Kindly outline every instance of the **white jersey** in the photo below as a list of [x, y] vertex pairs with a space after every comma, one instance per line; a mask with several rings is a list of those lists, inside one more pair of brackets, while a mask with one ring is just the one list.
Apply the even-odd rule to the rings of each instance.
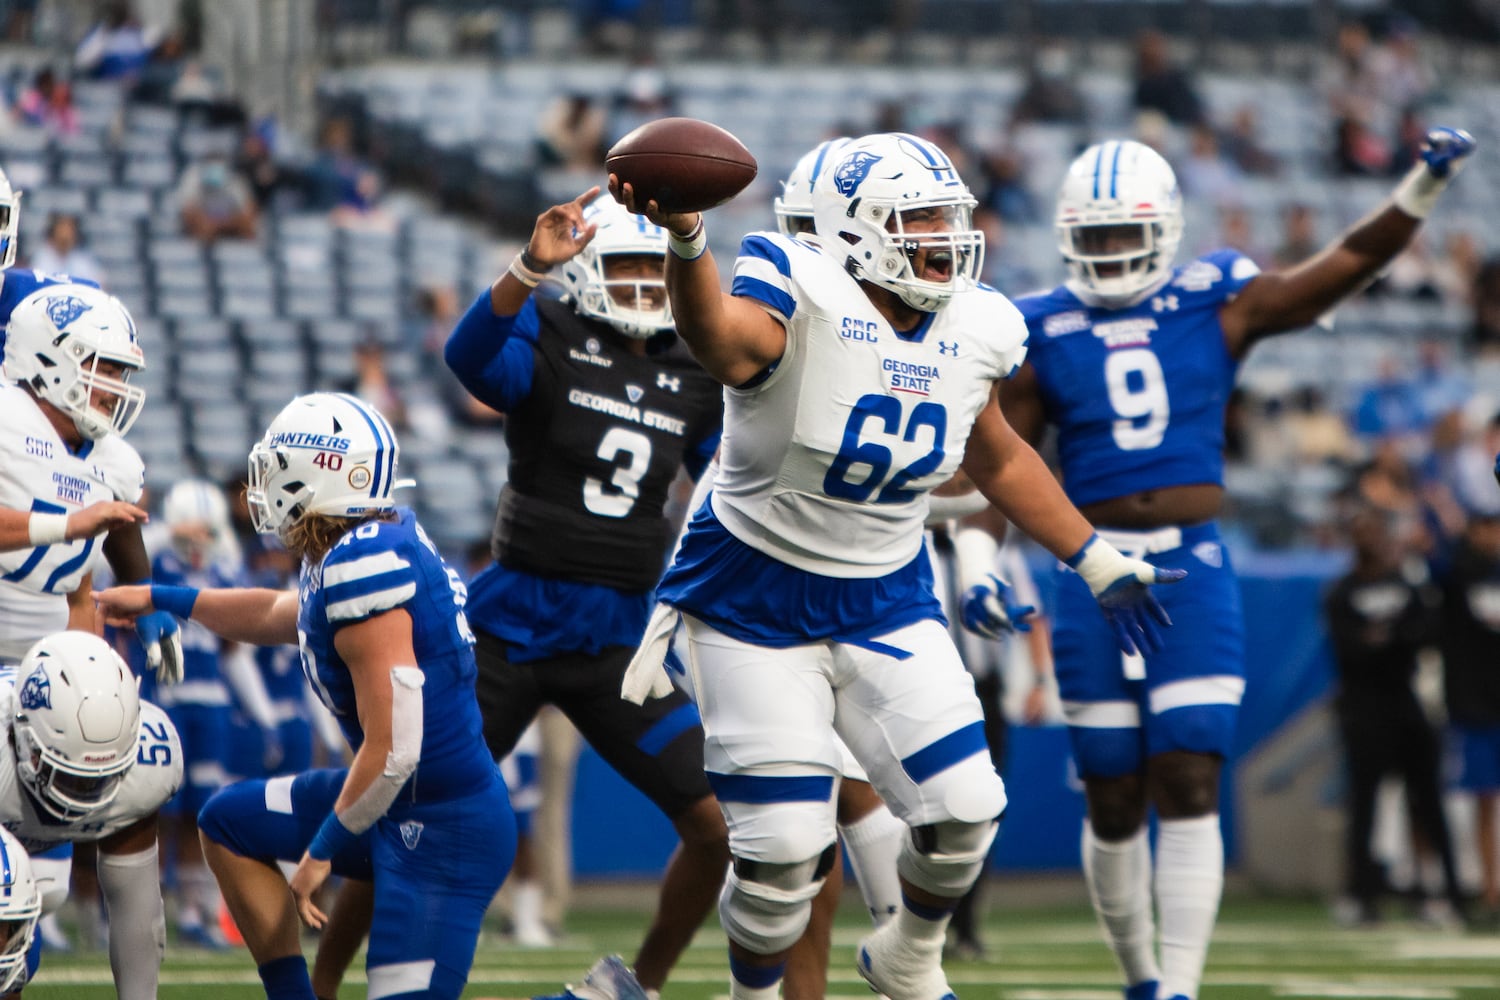
[[1025, 359], [1027, 330], [1019, 312], [1001, 293], [985, 287], [958, 294], [913, 335], [898, 336], [839, 262], [809, 242], [764, 232], [746, 236], [735, 269], [734, 294], [754, 300], [787, 326], [786, 351], [769, 376], [753, 387], [726, 390], [725, 430], [712, 498], [714, 514], [737, 539], [798, 569], [835, 578], [881, 577], [906, 565], [920, 549], [930, 490], [951, 478], [963, 457], [968, 436], [996, 381], [1009, 376]]
[[[76, 454], [65, 444], [31, 395], [14, 383], [0, 382], [0, 506], [13, 510], [70, 514], [96, 502], [115, 499], [138, 503], [143, 491], [143, 464], [137, 452], [117, 434], [85, 443]], [[102, 560], [102, 539], [98, 537], [0, 553], [0, 663], [15, 665], [38, 639], [68, 627], [67, 597]]]
[[58, 821], [42, 810], [21, 783], [17, 771], [14, 742], [9, 732], [14, 720], [14, 685], [8, 682], [0, 685], [0, 767], [0, 824], [16, 836], [31, 853], [65, 842], [97, 841], [126, 828], [157, 811], [175, 794], [183, 779], [183, 754], [178, 734], [164, 711], [149, 702], [141, 701], [140, 732], [136, 762], [127, 772], [115, 798], [98, 812], [72, 823]]

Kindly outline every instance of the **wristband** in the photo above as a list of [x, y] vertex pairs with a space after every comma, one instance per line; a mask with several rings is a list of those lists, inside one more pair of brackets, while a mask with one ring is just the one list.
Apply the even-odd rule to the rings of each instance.
[[536, 288], [546, 277], [546, 272], [535, 270], [527, 266], [525, 260], [527, 256], [523, 250], [513, 258], [508, 268], [508, 273], [528, 288]]
[[1096, 597], [1123, 576], [1135, 576], [1136, 566], [1115, 548], [1095, 533], [1078, 552], [1063, 562], [1081, 576]]
[[194, 587], [163, 585], [151, 585], [150, 589], [152, 605], [158, 610], [165, 611], [182, 620], [189, 620], [200, 591]]
[[330, 812], [321, 825], [307, 849], [308, 855], [318, 861], [329, 861], [338, 853], [358, 841], [359, 835], [352, 832], [345, 827], [335, 812]]
[[1420, 160], [1408, 172], [1393, 192], [1392, 199], [1396, 207], [1406, 214], [1417, 219], [1426, 219], [1435, 206], [1438, 199], [1457, 171], [1451, 169], [1446, 177], [1434, 177], [1425, 162]]
[[703, 214], [699, 213], [698, 221], [690, 233], [685, 236], [680, 236], [668, 229], [668, 236], [669, 246], [673, 254], [684, 260], [695, 260], [703, 255], [707, 248], [706, 231]]
[[62, 543], [67, 540], [67, 526], [69, 515], [64, 513], [31, 513], [28, 523], [28, 536], [32, 548]]
[[552, 270], [554, 265], [544, 265], [529, 252], [529, 244], [522, 248], [518, 255], [522, 267], [531, 274], [546, 275]]

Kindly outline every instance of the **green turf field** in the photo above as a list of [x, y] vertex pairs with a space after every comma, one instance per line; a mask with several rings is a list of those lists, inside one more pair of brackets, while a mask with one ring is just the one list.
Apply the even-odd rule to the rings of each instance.
[[[1233, 900], [1224, 907], [1202, 997], [1206, 1000], [1264, 1000], [1268, 998], [1405, 998], [1409, 1000], [1492, 1000], [1500, 997], [1500, 936], [1435, 930], [1395, 922], [1377, 929], [1341, 930], [1332, 926], [1321, 904]], [[964, 1000], [1119, 1000], [1112, 963], [1085, 908], [1068, 906], [993, 913], [986, 931], [992, 957], [982, 962], [949, 962], [949, 981]], [[543, 951], [515, 950], [496, 934], [483, 940], [466, 997], [525, 997], [579, 977], [599, 954], [613, 950], [630, 955], [643, 926], [640, 914], [620, 912], [573, 913], [565, 946]], [[161, 1000], [253, 1000], [263, 995], [246, 951], [216, 954], [170, 947], [162, 975]], [[104, 1000], [114, 995], [104, 956], [47, 956], [37, 982], [24, 991], [28, 1000]], [[726, 996], [727, 969], [722, 938], [716, 924], [702, 931], [666, 990], [667, 1000], [709, 1000]], [[852, 969], [853, 946], [864, 930], [861, 910], [850, 900], [836, 934], [828, 997], [867, 1000], [872, 996]], [[340, 994], [346, 1000], [364, 997], [363, 976], [355, 973]], [[998, 900], [1004, 892], [1002, 879], [990, 895]]]

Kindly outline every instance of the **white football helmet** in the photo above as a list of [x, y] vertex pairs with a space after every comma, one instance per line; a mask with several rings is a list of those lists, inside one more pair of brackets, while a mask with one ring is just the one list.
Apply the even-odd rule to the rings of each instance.
[[27, 956], [33, 940], [35, 927], [41, 911], [41, 896], [35, 882], [29, 854], [17, 838], [7, 830], [0, 828], [0, 995], [18, 991], [25, 982]]
[[[816, 232], [826, 251], [846, 254], [844, 265], [849, 274], [892, 291], [913, 309], [931, 312], [941, 308], [956, 293], [976, 286], [983, 264], [984, 234], [972, 227], [972, 211], [977, 203], [945, 154], [935, 144], [906, 133], [883, 133], [856, 139], [839, 149], [835, 158], [825, 166], [812, 187]], [[919, 253], [925, 269], [937, 268], [943, 276], [926, 276], [915, 271]]]
[[254, 527], [260, 534], [275, 534], [286, 543], [288, 530], [308, 513], [350, 518], [393, 508], [398, 446], [392, 427], [378, 410], [354, 396], [340, 393], [313, 393], [295, 398], [274, 418], [263, 437], [251, 450], [246, 498]]
[[138, 682], [122, 659], [104, 639], [83, 631], [66, 631], [47, 636], [32, 646], [18, 667], [14, 732], [19, 779], [39, 805], [53, 816], [68, 823], [82, 819], [111, 803], [136, 758], [140, 721]]
[[[674, 327], [664, 279], [665, 257], [668, 247], [666, 230], [641, 215], [633, 215], [610, 196], [602, 195], [584, 209], [584, 219], [600, 227], [589, 245], [561, 266], [561, 279], [569, 299], [580, 314], [603, 320], [628, 337], [644, 340]], [[651, 269], [654, 276], [612, 277], [613, 257], [654, 258], [660, 266]]]
[[1131, 305], [1169, 276], [1183, 230], [1182, 202], [1174, 172], [1165, 159], [1147, 145], [1133, 141], [1109, 141], [1089, 147], [1069, 166], [1058, 198], [1055, 227], [1059, 248], [1069, 267], [1073, 283], [1087, 292], [1090, 300], [1111, 309]]
[[13, 189], [8, 177], [0, 169], [0, 271], [13, 266], [17, 258], [18, 248], [18, 231], [20, 207], [22, 192]]
[[[129, 377], [146, 366], [132, 317], [119, 300], [98, 288], [77, 283], [46, 286], [27, 295], [13, 310], [7, 333], [4, 370], [6, 378], [27, 386], [39, 397], [71, 416], [78, 431], [88, 439], [100, 439], [111, 433], [125, 434], [138, 416], [146, 396], [145, 389], [129, 385]], [[97, 391], [107, 393], [115, 400], [108, 409], [101, 409], [92, 402]], [[112, 363], [122, 368], [118, 377], [99, 370], [102, 363]]]
[[196, 566], [224, 549], [233, 536], [227, 500], [222, 492], [214, 483], [203, 480], [190, 479], [176, 482], [165, 496], [162, 509], [163, 519], [171, 534], [171, 546], [183, 558]]
[[836, 162], [839, 150], [851, 141], [848, 137], [838, 137], [824, 141], [804, 155], [782, 183], [782, 194], [774, 199], [773, 205], [777, 219], [778, 230], [784, 235], [794, 236], [815, 231], [812, 194], [814, 184], [826, 165]]

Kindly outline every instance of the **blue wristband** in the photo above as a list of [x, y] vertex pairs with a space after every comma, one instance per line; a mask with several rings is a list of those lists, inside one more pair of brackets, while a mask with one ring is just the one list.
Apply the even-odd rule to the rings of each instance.
[[1071, 568], [1076, 570], [1090, 547], [1100, 538], [1096, 531], [1090, 538], [1074, 555], [1064, 560], [1064, 563]]
[[330, 812], [319, 828], [307, 850], [308, 856], [321, 861], [330, 861], [336, 854], [358, 841], [359, 835], [348, 830], [342, 823], [335, 812]]
[[150, 589], [152, 603], [156, 609], [168, 612], [178, 618], [185, 620], [189, 619], [200, 591], [194, 587], [163, 585], [152, 585]]

